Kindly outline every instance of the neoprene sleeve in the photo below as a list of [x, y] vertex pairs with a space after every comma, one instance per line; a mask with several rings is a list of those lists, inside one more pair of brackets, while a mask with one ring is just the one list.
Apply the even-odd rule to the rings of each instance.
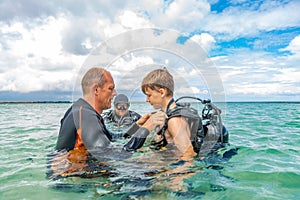
[[123, 149], [127, 151], [133, 151], [137, 149], [142, 147], [146, 139], [150, 132], [149, 131], [149, 130], [143, 127], [140, 127], [133, 135], [129, 142], [125, 145], [124, 145]]
[[110, 144], [109, 134], [104, 125], [104, 124], [101, 123], [100, 116], [93, 110], [83, 108], [82, 111], [82, 125], [81, 123], [82, 129], [82, 139], [86, 148], [89, 150], [97, 148], [101, 148], [106, 147]]
[[123, 137], [128, 138], [130, 138], [140, 127], [135, 123], [133, 123], [129, 128], [123, 135]]

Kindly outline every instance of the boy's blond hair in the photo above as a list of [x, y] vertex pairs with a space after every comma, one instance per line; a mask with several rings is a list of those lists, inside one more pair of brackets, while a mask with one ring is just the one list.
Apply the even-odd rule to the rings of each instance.
[[162, 69], [157, 69], [152, 71], [145, 76], [142, 82], [141, 88], [144, 94], [148, 88], [158, 91], [161, 88], [165, 88], [167, 91], [167, 95], [169, 96], [173, 96], [174, 90], [174, 82], [173, 77], [168, 71], [165, 67]]

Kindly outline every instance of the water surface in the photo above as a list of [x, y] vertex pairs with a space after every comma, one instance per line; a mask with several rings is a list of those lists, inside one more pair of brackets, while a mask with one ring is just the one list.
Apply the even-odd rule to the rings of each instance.
[[[46, 155], [51, 152], [55, 145], [59, 128], [60, 119], [70, 104], [64, 103], [0, 104], [0, 142], [1, 148], [0, 153], [0, 199], [135, 199], [242, 199], [300, 199], [300, 103], [278, 103], [227, 103], [224, 118], [226, 126], [230, 133], [230, 142], [232, 146], [239, 148], [238, 154], [227, 161], [210, 159], [206, 162], [194, 161], [193, 165], [183, 169], [180, 173], [168, 175], [163, 173], [164, 169], [180, 167], [180, 162], [177, 166], [164, 163], [156, 156], [146, 151], [138, 152], [130, 159], [126, 161], [116, 161], [112, 163], [118, 169], [119, 175], [115, 177], [100, 177], [91, 179], [73, 178], [57, 181], [48, 180], [45, 175], [46, 167]], [[133, 103], [131, 109], [143, 114], [151, 108], [143, 103]], [[163, 171], [154, 176], [150, 172], [155, 169]]]

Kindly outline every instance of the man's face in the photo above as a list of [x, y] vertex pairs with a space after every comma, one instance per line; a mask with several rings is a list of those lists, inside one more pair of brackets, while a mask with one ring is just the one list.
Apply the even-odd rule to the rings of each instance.
[[97, 100], [102, 110], [103, 110], [107, 109], [111, 107], [111, 103], [114, 96], [116, 96], [116, 93], [114, 81], [110, 73], [105, 73], [106, 78], [107, 80], [103, 87], [104, 88], [99, 87], [97, 88], [98, 92]]
[[121, 117], [127, 114], [129, 110], [128, 111], [129, 105], [126, 103], [117, 103], [115, 106], [115, 111], [117, 115]]

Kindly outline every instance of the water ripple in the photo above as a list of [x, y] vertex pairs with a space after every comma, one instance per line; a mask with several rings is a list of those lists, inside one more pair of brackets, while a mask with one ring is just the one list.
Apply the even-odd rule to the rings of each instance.
[[[55, 181], [50, 181], [45, 178], [46, 166], [46, 156], [53, 148], [56, 142], [60, 119], [70, 104], [0, 104], [0, 144], [1, 148], [0, 153], [0, 193], [7, 199], [38, 199], [42, 197], [48, 199], [99, 199], [182, 199], [186, 198], [191, 199], [249, 199], [299, 199], [300, 167], [300, 104], [286, 103], [229, 103], [225, 105], [227, 111], [224, 120], [230, 133], [230, 141], [232, 145], [239, 148], [239, 153], [226, 162], [221, 162], [214, 160], [207, 162], [195, 161], [195, 165], [187, 169], [186, 173], [169, 175], [162, 173], [155, 176], [149, 175], [154, 166], [159, 166], [162, 172], [165, 168], [164, 161], [158, 158], [154, 159], [144, 152], [140, 152], [129, 162], [114, 162], [115, 166], [125, 167], [119, 169], [120, 176], [108, 178], [99, 177], [94, 179], [85, 179], [77, 178]], [[131, 106], [136, 109], [142, 109], [144, 104], [140, 103]], [[138, 162], [137, 157], [143, 158]], [[144, 175], [145, 170], [149, 176]]]

